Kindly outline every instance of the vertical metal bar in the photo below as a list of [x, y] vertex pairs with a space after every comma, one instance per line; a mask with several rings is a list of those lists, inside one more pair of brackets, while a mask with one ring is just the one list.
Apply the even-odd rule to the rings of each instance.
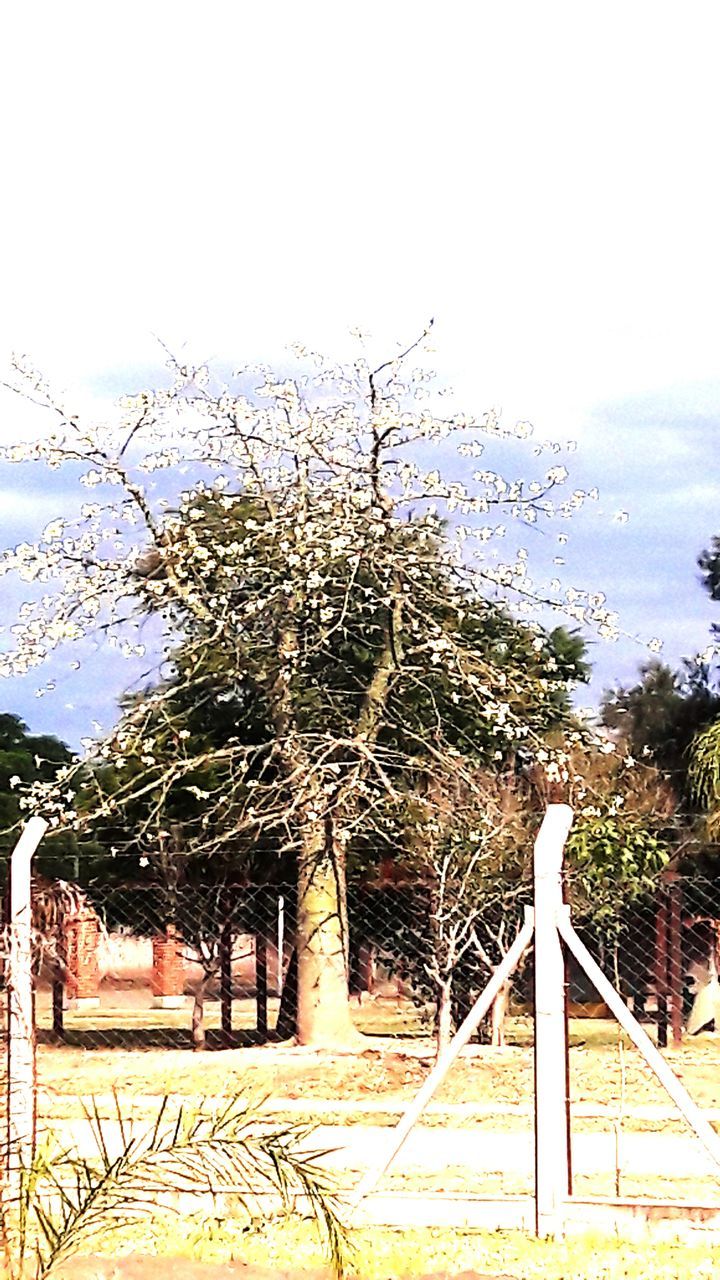
[[562, 871], [564, 846], [573, 820], [572, 808], [563, 804], [550, 804], [535, 842], [534, 859], [535, 946], [534, 957], [535, 985], [535, 1182], [536, 1234], [543, 1237], [563, 1235], [564, 1209], [570, 1177], [566, 1139], [567, 1131], [565, 986], [565, 963], [558, 927], [560, 916], [564, 913]]
[[285, 921], [285, 902], [284, 897], [281, 893], [278, 897], [277, 912], [277, 941], [276, 964], [276, 989], [278, 997], [282, 996], [284, 970]]
[[232, 958], [233, 935], [232, 924], [226, 915], [222, 927], [220, 942], [220, 992], [221, 1014], [221, 1038], [224, 1048], [230, 1048], [232, 1044]]
[[667, 961], [667, 944], [668, 914], [666, 894], [664, 887], [660, 889], [659, 903], [656, 914], [655, 937], [655, 975], [657, 1016], [657, 1045], [664, 1048], [667, 1044], [668, 1018], [667, 995], [668, 984]]
[[671, 1023], [673, 1044], [679, 1046], [682, 1042], [683, 1017], [682, 1000], [683, 986], [682, 963], [681, 916], [682, 898], [682, 887], [676, 873], [669, 873], [667, 877], [669, 884], [669, 985], [671, 1004]]
[[58, 931], [56, 964], [52, 984], [52, 1031], [55, 1038], [60, 1041], [64, 1041], [64, 1009], [66, 993], [67, 971], [67, 961], [66, 928], [63, 923]]
[[10, 939], [8, 963], [8, 1029], [7, 1190], [11, 1198], [19, 1193], [23, 1169], [29, 1166], [33, 1156], [35, 1133], [35, 1034], [33, 1011], [31, 868], [32, 857], [49, 824], [37, 816], [28, 822], [11, 856], [10, 873]]
[[268, 1030], [268, 1001], [267, 978], [267, 944], [265, 934], [259, 932], [256, 936], [255, 948], [256, 1009], [257, 1011], [256, 1024], [258, 1035], [262, 1040], [267, 1040]]
[[65, 993], [64, 982], [60, 976], [56, 975], [53, 979], [52, 984], [52, 1026], [53, 1036], [59, 1040], [64, 1039], [64, 997]]

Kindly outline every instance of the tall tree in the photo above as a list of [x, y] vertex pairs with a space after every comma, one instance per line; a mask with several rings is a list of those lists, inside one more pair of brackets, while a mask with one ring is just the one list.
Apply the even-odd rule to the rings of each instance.
[[[545, 724], [527, 710], [551, 703], [557, 712], [568, 684], [562, 673], [508, 660], [506, 644], [478, 645], [478, 617], [492, 628], [499, 615], [482, 601], [514, 602], [530, 628], [532, 609], [553, 609], [611, 632], [615, 621], [601, 597], [536, 589], [529, 578], [527, 553], [514, 537], [505, 564], [495, 551], [511, 520], [522, 526], [575, 510], [587, 495], [565, 492], [566, 469], [555, 464], [534, 480], [508, 479], [474, 462], [488, 446], [505, 456], [528, 428], [505, 431], [491, 415], [479, 419], [448, 411], [426, 366], [410, 367], [418, 343], [374, 368], [362, 357], [349, 367], [335, 367], [304, 351], [296, 354], [309, 370], [278, 376], [267, 368], [241, 371], [232, 385], [215, 386], [207, 370], [172, 364], [173, 388], [130, 397], [121, 423], [89, 428], [55, 399], [34, 371], [18, 366], [18, 385], [58, 412], [56, 433], [13, 455], [85, 466], [83, 481], [100, 500], [84, 504], [79, 521], [53, 520], [38, 543], [7, 554], [3, 566], [52, 587], [25, 608], [27, 624], [14, 654], [0, 657], [7, 671], [28, 669], [60, 643], [99, 630], [131, 655], [142, 645], [138, 631], [149, 610], [164, 621], [170, 662], [182, 636], [182, 660], [172, 681], [149, 688], [95, 751], [96, 759], [137, 766], [112, 793], [99, 793], [95, 809], [108, 818], [151, 794], [158, 819], [171, 787], [205, 769], [215, 779], [208, 789], [191, 781], [202, 807], [193, 830], [195, 849], [262, 840], [295, 857], [298, 881], [298, 1037], [305, 1044], [349, 1045], [355, 1041], [349, 1010], [343, 887], [349, 842], [397, 788], [397, 778], [433, 760], [448, 771], [461, 758], [469, 733], [458, 733], [458, 720], [484, 724], [483, 745], [499, 760], [542, 739]], [[256, 716], [257, 737], [238, 733], [198, 754], [176, 710], [180, 694], [200, 704], [212, 668]], [[454, 444], [463, 462], [448, 474], [420, 462], [434, 448], [443, 467]], [[165, 468], [161, 499], [146, 485], [143, 473]], [[156, 753], [159, 723], [175, 754]], [[539, 655], [548, 641], [539, 629], [527, 643]], [[194, 477], [189, 490], [171, 493], [182, 472]]]
[[698, 558], [698, 565], [702, 573], [702, 581], [712, 600], [720, 602], [720, 537], [712, 537], [710, 548], [704, 550]]

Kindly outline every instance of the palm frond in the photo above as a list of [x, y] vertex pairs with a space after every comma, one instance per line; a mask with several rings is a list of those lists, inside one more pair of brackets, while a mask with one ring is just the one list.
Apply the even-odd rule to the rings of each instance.
[[72, 1152], [59, 1152], [54, 1159], [38, 1159], [23, 1180], [22, 1206], [18, 1220], [24, 1259], [29, 1239], [35, 1248], [35, 1280], [44, 1280], [58, 1264], [99, 1238], [166, 1209], [167, 1196], [200, 1192], [230, 1196], [243, 1206], [251, 1219], [260, 1215], [257, 1207], [270, 1196], [289, 1214], [304, 1204], [313, 1218], [337, 1276], [343, 1273], [348, 1244], [339, 1216], [335, 1185], [320, 1161], [326, 1152], [309, 1150], [308, 1143], [312, 1130], [303, 1124], [278, 1127], [258, 1117], [256, 1106], [239, 1096], [216, 1108], [202, 1102], [192, 1110], [165, 1097], [151, 1122], [142, 1127], [127, 1117], [116, 1094], [111, 1131], [93, 1098], [84, 1110], [95, 1148], [91, 1159]]

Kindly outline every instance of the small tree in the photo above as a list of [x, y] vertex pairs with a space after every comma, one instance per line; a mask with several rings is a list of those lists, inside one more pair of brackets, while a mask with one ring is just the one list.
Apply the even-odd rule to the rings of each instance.
[[405, 818], [409, 866], [417, 880], [416, 891], [424, 920], [426, 944], [418, 955], [420, 986], [430, 985], [436, 1008], [435, 1026], [438, 1055], [449, 1041], [456, 1012], [466, 1012], [467, 990], [457, 990], [459, 978], [466, 988], [487, 981], [515, 936], [518, 900], [527, 886], [527, 832], [517, 790], [485, 769], [446, 776], [432, 775], [421, 793], [408, 801]]
[[613, 970], [616, 986], [628, 986], [628, 993], [643, 998], [650, 966], [647, 929], [652, 929], [656, 895], [663, 871], [682, 845], [684, 830], [671, 782], [652, 765], [638, 763], [608, 742], [604, 751], [595, 746], [571, 754], [569, 797], [576, 813], [566, 846], [566, 890], [576, 919], [593, 933]]
[[[267, 368], [241, 370], [230, 384], [213, 383], [207, 369], [171, 363], [172, 387], [128, 397], [120, 422], [85, 427], [24, 361], [17, 361], [13, 387], [56, 412], [56, 430], [33, 444], [5, 451], [5, 457], [83, 468], [81, 483], [95, 492], [77, 520], [52, 520], [39, 542], [6, 552], [0, 568], [42, 585], [42, 594], [26, 603], [15, 653], [0, 655], [0, 668], [9, 673], [31, 669], [66, 642], [97, 633], [131, 657], [142, 649], [141, 627], [150, 612], [165, 625], [167, 661], [174, 663], [180, 636], [183, 654], [172, 693], [159, 683], [125, 713], [114, 732], [92, 749], [96, 759], [132, 763], [131, 776], [111, 794], [98, 794], [95, 810], [104, 818], [150, 795], [160, 839], [165, 796], [203, 768], [215, 777], [192, 835], [195, 850], [216, 848], [221, 841], [274, 843], [277, 853], [291, 853], [297, 866], [298, 1036], [302, 1043], [346, 1047], [355, 1043], [348, 998], [345, 880], [348, 844], [385, 798], [397, 796], [399, 779], [430, 759], [443, 771], [451, 770], [461, 747], [443, 730], [457, 708], [484, 729], [500, 759], [540, 736], [526, 708], [563, 693], [568, 684], [557, 666], [555, 680], [493, 657], [466, 628], [467, 612], [492, 596], [514, 601], [519, 610], [557, 608], [610, 634], [615, 622], [599, 594], [532, 585], [526, 550], [515, 541], [506, 564], [493, 551], [511, 520], [524, 527], [578, 509], [587, 495], [566, 490], [567, 470], [556, 463], [534, 480], [508, 479], [478, 461], [487, 446], [507, 458], [529, 427], [505, 431], [492, 414], [477, 418], [449, 410], [426, 363], [413, 368], [411, 358], [426, 341], [428, 334], [393, 359], [373, 365], [362, 355], [349, 367], [332, 366], [308, 351], [295, 352], [305, 367], [278, 375]], [[249, 741], [239, 733], [194, 755], [177, 708], [178, 686], [192, 703], [206, 698], [212, 670], [218, 673], [216, 688], [255, 710], [258, 734]], [[145, 476], [163, 471], [163, 485], [153, 492]], [[451, 449], [460, 462], [443, 474]]]

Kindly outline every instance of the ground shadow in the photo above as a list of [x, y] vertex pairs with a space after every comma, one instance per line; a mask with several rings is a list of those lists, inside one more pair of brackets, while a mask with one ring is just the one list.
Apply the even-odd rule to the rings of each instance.
[[[183, 1028], [105, 1028], [101, 1030], [67, 1028], [61, 1036], [47, 1029], [37, 1029], [37, 1043], [41, 1045], [98, 1050], [119, 1048], [124, 1049], [194, 1049], [191, 1030]], [[220, 1030], [213, 1029], [206, 1032], [205, 1049], [212, 1051], [253, 1047], [280, 1042], [280, 1037], [271, 1031], [265, 1034], [252, 1030], [237, 1030], [228, 1035]]]

